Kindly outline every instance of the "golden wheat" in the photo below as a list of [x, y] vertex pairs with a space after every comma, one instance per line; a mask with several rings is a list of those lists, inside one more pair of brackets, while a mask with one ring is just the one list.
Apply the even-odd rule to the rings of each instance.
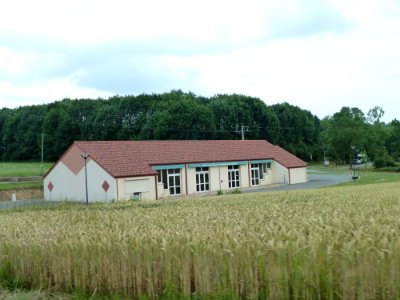
[[18, 282], [32, 288], [66, 292], [78, 291], [90, 295], [117, 295], [134, 298], [145, 296], [150, 298], [171, 297], [274, 299], [400, 299], [400, 189], [396, 183], [352, 188], [336, 188], [312, 191], [229, 195], [205, 198], [193, 198], [155, 202], [119, 203], [87, 206], [66, 204], [51, 208], [0, 212], [0, 280]]

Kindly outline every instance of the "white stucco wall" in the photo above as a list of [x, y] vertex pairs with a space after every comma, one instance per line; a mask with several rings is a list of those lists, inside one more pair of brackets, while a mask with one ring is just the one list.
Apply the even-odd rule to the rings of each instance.
[[306, 166], [302, 168], [293, 168], [289, 170], [290, 172], [290, 183], [293, 184], [301, 183], [306, 182], [308, 181], [307, 170]]
[[133, 193], [137, 192], [141, 193], [141, 200], [155, 200], [156, 198], [155, 185], [156, 181], [155, 180], [155, 176], [144, 176], [141, 177], [118, 178], [118, 200], [129, 200], [133, 195]]
[[187, 167], [188, 177], [187, 175], [188, 185], [188, 194], [192, 194], [196, 193], [196, 173], [195, 168], [191, 168]]
[[249, 173], [248, 164], [244, 165], [240, 165], [239, 167], [240, 174], [240, 187], [249, 187]]
[[263, 182], [264, 185], [269, 185], [274, 183], [273, 180], [274, 180], [272, 166], [272, 162], [271, 164], [271, 168], [267, 168], [266, 171], [266, 173], [264, 173], [264, 177]]
[[287, 184], [289, 183], [289, 174], [288, 169], [277, 162], [275, 161], [273, 161], [271, 165], [272, 177], [272, 182], [270, 183]]
[[[76, 175], [60, 161], [51, 171], [44, 180], [44, 199], [47, 201], [79, 201], [84, 202], [86, 201], [85, 180], [85, 169], [83, 168]], [[88, 194], [88, 198], [89, 202], [109, 202], [116, 198], [116, 180], [103, 169], [98, 164], [92, 160], [89, 160], [87, 164]], [[109, 188], [106, 193], [102, 187], [104, 181], [107, 181]], [[52, 191], [49, 190], [48, 186], [50, 181], [54, 187]]]

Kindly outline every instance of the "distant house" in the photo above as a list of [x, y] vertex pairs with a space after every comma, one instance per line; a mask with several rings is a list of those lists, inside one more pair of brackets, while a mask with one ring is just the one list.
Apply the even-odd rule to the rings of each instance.
[[264, 140], [208, 140], [204, 141], [78, 141], [73, 143], [44, 177], [44, 200], [53, 201], [69, 200], [74, 201], [85, 201], [86, 197], [85, 182], [85, 165], [84, 152], [89, 156], [86, 160], [88, 191], [88, 202], [132, 199], [133, 198], [150, 200], [179, 195], [187, 195], [222, 190], [269, 185], [278, 183], [285, 184], [295, 184], [307, 181], [307, 164], [303, 161], [287, 151]]

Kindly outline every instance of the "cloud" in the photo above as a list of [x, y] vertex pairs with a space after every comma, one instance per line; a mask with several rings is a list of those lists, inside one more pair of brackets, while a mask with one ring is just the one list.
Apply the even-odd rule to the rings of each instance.
[[268, 38], [299, 38], [311, 36], [318, 34], [330, 33], [337, 34], [343, 33], [351, 29], [353, 25], [349, 20], [327, 1], [311, 0], [305, 0], [301, 1], [293, 0], [284, 0], [274, 3], [273, 9], [267, 14], [266, 23], [269, 33]]
[[324, 116], [328, 107], [346, 104], [356, 106], [378, 98], [379, 91], [387, 98], [397, 102], [400, 64], [398, 57], [400, 46], [397, 38], [400, 34], [399, 7], [394, 0], [349, 1], [345, 0], [240, 0], [200, 1], [172, 0], [168, 1], [88, 0], [82, 1], [12, 0], [0, 12], [0, 97], [2, 105], [9, 103], [56, 100], [66, 97], [95, 97], [117, 94], [129, 94], [163, 92], [173, 89], [181, 89], [208, 96], [217, 93], [241, 93], [261, 98], [267, 102], [289, 101]]
[[73, 76], [69, 77], [55, 78], [46, 81], [34, 82], [29, 85], [16, 85], [9, 81], [0, 81], [0, 91], [1, 107], [9, 107], [11, 108], [26, 105], [31, 105], [51, 102], [65, 98], [91, 98], [104, 97], [106, 98], [113, 95], [105, 91], [78, 86], [75, 82]]

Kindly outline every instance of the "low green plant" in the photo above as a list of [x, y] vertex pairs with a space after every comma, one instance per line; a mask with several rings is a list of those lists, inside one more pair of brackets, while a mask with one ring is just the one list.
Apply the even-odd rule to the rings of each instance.
[[218, 190], [217, 193], [217, 195], [222, 195], [225, 193], [221, 190]]
[[232, 189], [231, 194], [240, 194], [243, 192], [238, 188], [237, 188], [233, 190]]
[[131, 202], [138, 202], [140, 200], [140, 196], [135, 195], [131, 195], [129, 199]]

